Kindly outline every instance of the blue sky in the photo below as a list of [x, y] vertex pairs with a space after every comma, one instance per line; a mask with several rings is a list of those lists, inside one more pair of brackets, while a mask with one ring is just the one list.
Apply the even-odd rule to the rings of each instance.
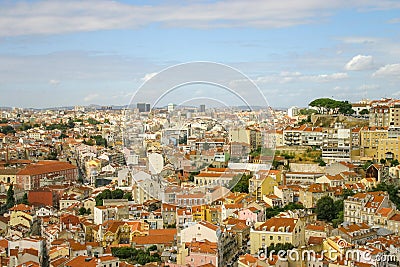
[[[31, 107], [45, 107], [71, 105], [108, 104], [123, 105], [129, 103], [132, 95], [147, 78], [171, 65], [194, 61], [209, 61], [223, 63], [238, 69], [255, 81], [273, 107], [305, 106], [314, 99], [320, 97], [331, 97], [355, 101], [365, 98], [398, 97], [400, 93], [400, 0], [333, 0], [321, 1], [317, 0], [245, 1], [101, 1], [0, 1], [0, 106]], [[191, 95], [190, 88], [184, 94]]]

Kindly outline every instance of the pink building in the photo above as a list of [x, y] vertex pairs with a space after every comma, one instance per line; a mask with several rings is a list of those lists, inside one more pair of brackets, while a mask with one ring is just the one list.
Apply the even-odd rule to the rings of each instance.
[[238, 218], [241, 220], [245, 220], [247, 225], [250, 225], [258, 221], [258, 215], [260, 212], [261, 211], [254, 207], [249, 207], [251, 208], [246, 208], [239, 211], [238, 214]]
[[204, 241], [196, 241], [185, 244], [187, 250], [188, 256], [185, 257], [185, 262], [186, 266], [201, 266], [209, 263], [215, 266], [218, 266], [218, 252], [217, 243], [209, 241], [205, 239]]

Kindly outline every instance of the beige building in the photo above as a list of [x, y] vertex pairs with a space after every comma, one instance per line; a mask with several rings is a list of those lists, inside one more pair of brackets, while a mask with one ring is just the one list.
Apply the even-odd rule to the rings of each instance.
[[369, 118], [369, 126], [374, 127], [388, 127], [390, 124], [390, 113], [391, 109], [386, 105], [377, 105], [379, 106], [375, 106], [370, 109]]
[[400, 214], [394, 214], [388, 221], [388, 223], [387, 228], [392, 231], [397, 235], [400, 235]]
[[284, 243], [288, 243], [293, 244], [296, 248], [305, 244], [305, 239], [304, 224], [301, 220], [292, 218], [276, 218], [274, 217], [261, 224], [256, 224], [255, 230], [251, 229], [250, 234], [250, 248], [251, 254], [256, 254], [260, 248], [265, 248], [272, 244]]
[[9, 184], [11, 183], [15, 184], [16, 182], [17, 172], [20, 170], [18, 169], [13, 168], [11, 169], [6, 168], [4, 169], [0, 169], [0, 182], [1, 182]]
[[400, 146], [400, 137], [396, 137], [398, 138], [390, 138], [380, 139], [378, 142], [377, 155], [376, 159], [380, 160], [381, 159], [389, 159], [387, 160], [395, 159], [399, 160]]
[[328, 185], [329, 184], [313, 184], [305, 188], [300, 189], [299, 194], [299, 200], [303, 205], [306, 208], [312, 208], [316, 207], [316, 205], [319, 199], [325, 196], [334, 197], [334, 191], [331, 191]]
[[391, 208], [392, 204], [389, 199], [389, 196], [387, 192], [377, 191], [378, 192], [358, 193], [353, 196], [347, 198], [344, 202], [344, 222], [361, 223], [366, 223], [372, 226], [375, 222], [375, 217], [380, 213], [385, 214], [387, 210], [382, 211], [383, 208]]
[[244, 143], [249, 144], [251, 149], [254, 150], [261, 146], [262, 144], [262, 135], [260, 130], [254, 127], [248, 127], [245, 129], [240, 128], [236, 129], [233, 129], [229, 131], [230, 142], [240, 142]]
[[383, 139], [387, 139], [388, 137], [388, 128], [386, 127], [370, 127], [368, 128], [363, 128], [360, 132], [360, 159], [379, 159], [378, 156], [378, 151], [379, 141]]

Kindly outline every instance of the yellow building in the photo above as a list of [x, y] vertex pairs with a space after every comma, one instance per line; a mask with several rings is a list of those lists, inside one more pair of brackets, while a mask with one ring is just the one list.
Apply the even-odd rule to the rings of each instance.
[[399, 156], [400, 150], [400, 138], [398, 137], [396, 138], [390, 138], [380, 139], [378, 142], [377, 155], [376, 159], [380, 160], [381, 159], [385, 159], [387, 158], [387, 154], [389, 154], [391, 158], [388, 159], [395, 159], [400, 160]]
[[205, 220], [209, 222], [214, 224], [219, 223], [221, 223], [222, 219], [222, 210], [221, 206], [206, 206], [204, 214], [205, 216]]
[[28, 229], [30, 230], [33, 219], [32, 213], [33, 211], [32, 207], [29, 206], [24, 204], [19, 204], [10, 209], [10, 215], [9, 226], [11, 226], [22, 225]]
[[331, 236], [333, 237], [329, 237], [323, 241], [323, 250], [327, 252], [327, 253], [323, 254], [330, 259], [333, 260], [340, 258], [344, 258], [344, 254], [345, 256], [348, 249], [351, 249], [353, 245], [349, 243], [339, 236]]
[[19, 170], [20, 169], [10, 168], [6, 168], [4, 169], [0, 169], [0, 182], [6, 183], [9, 184], [13, 183], [14, 184], [16, 183], [16, 179], [17, 173]]
[[49, 253], [49, 259], [51, 260], [62, 257], [69, 257], [70, 255], [70, 250], [68, 246], [69, 245], [63, 245], [61, 246], [56, 246], [50, 249], [48, 255]]
[[327, 184], [311, 184], [308, 188], [300, 189], [299, 194], [299, 200], [303, 205], [306, 208], [315, 208], [318, 201], [320, 199], [325, 196], [334, 197], [334, 191], [330, 191], [330, 189]]
[[235, 204], [239, 203], [245, 198], [249, 195], [246, 193], [233, 192], [224, 197], [224, 204]]
[[379, 159], [378, 156], [378, 148], [380, 140], [389, 138], [388, 137], [388, 128], [386, 127], [371, 127], [367, 128], [363, 128], [360, 132], [360, 157], [362, 160], [369, 159]]
[[263, 170], [258, 172], [254, 175], [254, 176], [249, 179], [249, 192], [253, 194], [256, 198], [258, 200], [262, 200], [264, 194], [265, 195], [274, 194], [274, 186], [278, 186], [281, 179], [281, 173], [280, 171], [272, 170]]
[[199, 205], [197, 206], [192, 206], [192, 217], [194, 222], [196, 222], [206, 220], [206, 210], [207, 206], [205, 205]]
[[254, 127], [247, 127], [246, 129], [240, 128], [235, 129], [231, 129], [229, 132], [230, 141], [233, 142], [237, 142], [249, 144], [251, 149], [254, 150], [261, 146], [262, 144], [262, 136], [261, 132], [258, 128]]
[[260, 248], [265, 248], [273, 244], [283, 243], [288, 243], [292, 244], [296, 247], [303, 246], [305, 243], [305, 237], [304, 224], [301, 220], [292, 218], [276, 218], [274, 217], [261, 224], [256, 225], [255, 229], [251, 229], [250, 234], [250, 248], [251, 254], [256, 254]]
[[108, 221], [101, 225], [99, 231], [101, 228], [102, 236], [99, 240], [104, 247], [111, 245], [126, 244], [130, 244], [132, 237], [137, 236], [143, 236], [148, 235], [149, 231], [149, 224], [137, 221], [132, 222], [116, 221]]

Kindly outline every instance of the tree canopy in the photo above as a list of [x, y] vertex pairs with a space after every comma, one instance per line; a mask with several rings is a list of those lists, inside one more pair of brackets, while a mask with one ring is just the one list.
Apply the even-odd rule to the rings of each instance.
[[309, 103], [309, 106], [313, 107], [317, 107], [318, 113], [323, 114], [327, 113], [330, 114], [338, 114], [338, 113], [342, 114], [346, 114], [346, 115], [355, 113], [354, 112], [353, 108], [352, 110], [352, 104], [347, 101], [340, 101], [328, 98], [318, 98], [320, 99], [316, 99]]
[[132, 199], [132, 193], [130, 192], [124, 192], [124, 191], [120, 189], [116, 189], [112, 191], [109, 189], [105, 189], [104, 191], [99, 194], [95, 197], [96, 205], [96, 206], [100, 206], [103, 205], [103, 199], [128, 199], [130, 202]]
[[13, 207], [15, 204], [14, 192], [13, 188], [13, 184], [11, 184], [8, 189], [6, 199], [6, 206], [8, 209]]
[[333, 222], [334, 226], [338, 225], [339, 223], [343, 222], [343, 200], [339, 200], [335, 201], [330, 197], [328, 196], [324, 196], [317, 201], [316, 210], [315, 210], [318, 219], [323, 220], [330, 222]]
[[112, 255], [121, 259], [127, 260], [130, 263], [143, 265], [150, 262], [160, 262], [161, 260], [160, 256], [158, 253], [154, 253], [155, 250], [157, 250], [157, 246], [153, 245], [148, 248], [149, 249], [143, 250], [138, 249], [131, 247], [112, 247], [111, 249]]

